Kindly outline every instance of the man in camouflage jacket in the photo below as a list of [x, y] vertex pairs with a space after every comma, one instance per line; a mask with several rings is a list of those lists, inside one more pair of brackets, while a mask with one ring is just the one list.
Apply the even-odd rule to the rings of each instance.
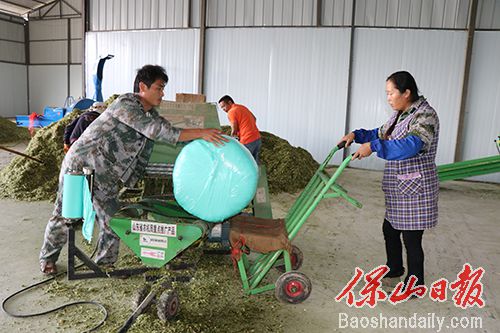
[[67, 220], [62, 217], [62, 199], [63, 177], [70, 170], [81, 171], [85, 166], [95, 171], [93, 194], [93, 205], [100, 230], [98, 241], [97, 255], [95, 260], [97, 264], [112, 264], [118, 259], [119, 239], [109, 227], [108, 224], [111, 218], [119, 208], [118, 195], [121, 184], [132, 187], [142, 176], [156, 140], [172, 144], [181, 141], [187, 141], [201, 138], [215, 144], [223, 144], [226, 140], [217, 129], [182, 129], [176, 128], [158, 114], [155, 107], [160, 105], [168, 78], [163, 68], [159, 66], [147, 65], [138, 71], [134, 84], [134, 93], [123, 94], [109, 106], [108, 110], [95, 120], [75, 143], [64, 158], [59, 177], [59, 188], [52, 217], [48, 221], [39, 258], [41, 271], [46, 274], [57, 274], [56, 262], [67, 238]]

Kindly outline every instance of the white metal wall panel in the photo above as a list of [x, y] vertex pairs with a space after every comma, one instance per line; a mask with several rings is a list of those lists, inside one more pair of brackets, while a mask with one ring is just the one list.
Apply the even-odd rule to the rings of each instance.
[[407, 27], [465, 29], [467, 24], [467, 15], [469, 8], [469, 0], [356, 0], [355, 24], [359, 26]]
[[71, 40], [71, 63], [82, 63], [82, 56], [83, 58], [82, 49], [83, 41], [81, 40]]
[[74, 97], [75, 99], [79, 97], [83, 97], [84, 95], [83, 90], [82, 69], [82, 65], [71, 65], [70, 68], [70, 95]]
[[24, 42], [24, 26], [20, 24], [7, 22], [2, 20], [0, 20], [0, 39], [6, 39], [8, 40]]
[[24, 31], [24, 26], [20, 24], [8, 22], [0, 20], [0, 62], [3, 61], [17, 63], [24, 63], [25, 61]]
[[[468, 95], [464, 122], [463, 151], [462, 160], [467, 160], [490, 156], [499, 154], [492, 141], [500, 134], [500, 57], [491, 55], [500, 55], [500, 32], [496, 31], [490, 32], [476, 32], [475, 36], [468, 90]], [[500, 173], [474, 177], [476, 180], [500, 182]]]
[[[199, 0], [191, 1], [192, 13], [189, 12], [190, 0], [128, 0], [124, 1], [116, 0], [90, 0], [90, 31], [97, 31], [137, 30], [148, 29], [174, 28], [188, 27], [189, 17], [199, 19]], [[200, 26], [197, 22], [195, 26]]]
[[[247, 28], [243, 29], [207, 29], [206, 72], [205, 89], [208, 101], [217, 102], [220, 97], [226, 94], [232, 95], [236, 102], [248, 106], [256, 116], [259, 129], [274, 133], [287, 140], [294, 146], [300, 146], [308, 150], [316, 160], [322, 161], [344, 131], [347, 90], [347, 83], [349, 56], [349, 29], [313, 28]], [[219, 118], [222, 124], [228, 124], [227, 115], [219, 109]], [[341, 157], [336, 155], [334, 162], [339, 164]], [[221, 47], [221, 45], [231, 45], [231, 47]]]
[[43, 40], [63, 39], [67, 39], [68, 35], [68, 23], [66, 19], [62, 20], [37, 20], [29, 22], [29, 37], [30, 41]]
[[13, 117], [16, 115], [27, 115], [27, 82], [26, 65], [21, 65], [4, 63], [0, 62], [0, 87], [0, 117]]
[[81, 39], [83, 35], [83, 24], [82, 19], [70, 19], [70, 26], [71, 36], [69, 36], [73, 39], [78, 38], [76, 39]]
[[195, 29], [183, 29], [181, 30], [172, 30], [123, 32], [90, 32], [86, 34], [86, 95], [91, 97], [94, 93], [94, 87], [91, 79], [99, 56], [110, 54], [116, 55], [113, 59], [107, 61], [104, 68], [104, 77], [102, 87], [104, 99], [115, 93], [132, 92], [136, 70], [146, 64], [157, 64], [165, 67], [169, 78], [169, 82], [165, 90], [165, 95], [164, 99], [175, 100], [175, 94], [180, 92], [193, 93], [197, 92], [198, 54], [199, 44], [199, 31]]
[[191, 0], [190, 5], [191, 3], [190, 18], [190, 26], [193, 27], [200, 27], [200, 0]]
[[30, 64], [59, 64], [66, 63], [68, 59], [68, 42], [63, 40], [64, 41], [42, 41], [44, 42], [31, 41], [29, 46], [30, 48]]
[[500, 1], [496, 0], [482, 0], [478, 2], [478, 12], [476, 26], [480, 29], [500, 29]]
[[29, 73], [30, 109], [31, 112], [42, 113], [45, 106], [57, 106], [62, 107], [67, 96], [67, 65], [47, 65], [37, 66], [33, 65], [28, 67]]
[[213, 27], [246, 26], [244, 27], [265, 26], [312, 26], [316, 24], [317, 8], [316, 10], [317, 1], [305, 0], [207, 0], [207, 26]]
[[352, 9], [353, 1], [351, 0], [323, 0], [322, 15], [322, 24], [328, 26], [347, 26], [351, 24]]
[[14, 42], [4, 40], [0, 40], [0, 62], [3, 61], [17, 63], [21, 63], [21, 64], [25, 62], [25, 48], [24, 43]]
[[[350, 129], [364, 128], [371, 129], [378, 127], [388, 119], [392, 111], [386, 101], [385, 90], [385, 80], [392, 73], [399, 70], [406, 70], [413, 74], [421, 92], [436, 110], [440, 118], [441, 129], [437, 157], [437, 164], [453, 162], [457, 131], [463, 71], [467, 33], [460, 31], [406, 30], [382, 29], [356, 29], [355, 35], [351, 98]], [[384, 161], [374, 156], [351, 164], [356, 167], [372, 169], [383, 169]]]

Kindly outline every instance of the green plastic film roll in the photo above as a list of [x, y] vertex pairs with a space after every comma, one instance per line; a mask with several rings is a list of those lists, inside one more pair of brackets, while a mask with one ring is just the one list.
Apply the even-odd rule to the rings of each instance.
[[84, 177], [83, 175], [65, 174], [64, 176], [62, 206], [62, 216], [65, 218], [69, 218], [78, 219], [83, 217], [83, 195]]

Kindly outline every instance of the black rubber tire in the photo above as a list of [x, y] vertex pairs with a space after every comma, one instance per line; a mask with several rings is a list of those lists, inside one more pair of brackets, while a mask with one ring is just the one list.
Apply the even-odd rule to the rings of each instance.
[[[150, 291], [150, 287], [149, 285], [145, 285], [136, 292], [133, 298], [132, 303], [132, 310], [134, 310], [138, 308], [139, 306], [144, 300], [149, 293]], [[151, 303], [154, 303], [154, 299], [153, 302]]]
[[167, 290], [162, 293], [160, 297], [157, 301], [157, 314], [160, 320], [164, 321], [168, 321], [174, 318], [177, 314], [179, 312], [180, 304], [179, 298], [177, 292], [174, 290]]
[[[292, 270], [299, 270], [302, 265], [304, 257], [302, 252], [297, 246], [293, 245], [292, 246], [291, 260], [292, 266]], [[280, 272], [283, 273], [285, 272], [285, 264], [274, 267]]]
[[290, 271], [282, 274], [277, 280], [275, 284], [275, 295], [277, 299], [284, 303], [295, 304], [301, 303], [308, 298], [312, 290], [312, 284], [309, 278], [305, 274], [295, 271]]

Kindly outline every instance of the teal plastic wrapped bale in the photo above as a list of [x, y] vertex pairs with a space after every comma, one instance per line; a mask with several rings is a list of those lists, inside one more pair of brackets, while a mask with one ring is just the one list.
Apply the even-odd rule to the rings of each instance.
[[177, 157], [174, 167], [173, 176], [174, 195], [180, 206], [193, 215], [208, 222], [219, 222], [237, 214], [246, 207], [255, 195], [258, 179], [258, 166], [249, 151], [241, 144], [233, 138], [227, 137], [230, 141], [221, 146], [217, 146], [204, 140], [198, 139], [185, 146]]
[[65, 218], [78, 219], [83, 217], [83, 196], [84, 178], [83, 174], [64, 174], [63, 186], [62, 209], [62, 216]]

